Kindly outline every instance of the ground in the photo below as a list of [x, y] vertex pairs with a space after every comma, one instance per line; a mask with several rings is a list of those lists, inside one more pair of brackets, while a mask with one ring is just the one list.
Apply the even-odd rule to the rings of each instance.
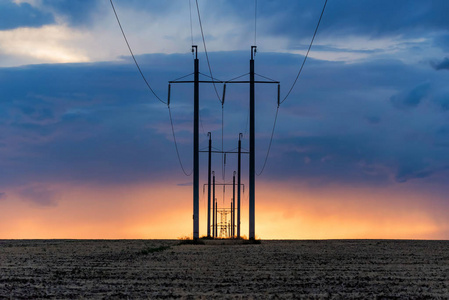
[[287, 241], [263, 241], [259, 244], [223, 244], [218, 241], [204, 245], [181, 245], [175, 240], [0, 240], [0, 298], [11, 299], [64, 298], [113, 299], [125, 298], [134, 299], [186, 298], [269, 299], [288, 298], [323, 299], [449, 299], [449, 241], [353, 240]]

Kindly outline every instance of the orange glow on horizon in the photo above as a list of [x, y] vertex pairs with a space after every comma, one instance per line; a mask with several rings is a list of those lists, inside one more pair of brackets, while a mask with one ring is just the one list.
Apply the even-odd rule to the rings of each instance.
[[[51, 186], [62, 192], [56, 206], [41, 206], [25, 201], [10, 191], [8, 199], [1, 201], [0, 217], [3, 223], [0, 229], [0, 238], [5, 239], [44, 238], [119, 239], [174, 239], [191, 235], [192, 227], [192, 211], [191, 188], [167, 183], [161, 183], [150, 185], [138, 185], [102, 188], [87, 186]], [[449, 222], [435, 217], [435, 212], [428, 208], [422, 200], [424, 196], [406, 190], [354, 188], [350, 189], [339, 187], [322, 189], [300, 188], [293, 184], [259, 183], [256, 198], [256, 235], [263, 239], [436, 239], [447, 239]], [[206, 235], [206, 195], [200, 197], [200, 235]], [[242, 206], [242, 235], [247, 235], [248, 227], [248, 202], [245, 194]]]

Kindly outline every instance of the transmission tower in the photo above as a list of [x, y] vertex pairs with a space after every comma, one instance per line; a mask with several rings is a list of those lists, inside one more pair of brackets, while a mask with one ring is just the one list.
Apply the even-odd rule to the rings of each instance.
[[272, 80], [268, 81], [255, 81], [255, 67], [254, 58], [257, 50], [257, 46], [251, 46], [251, 55], [250, 64], [249, 81], [226, 81], [224, 88], [226, 87], [226, 84], [233, 83], [249, 83], [250, 89], [249, 93], [250, 115], [250, 126], [249, 149], [249, 239], [254, 241], [255, 237], [255, 116], [255, 83], [272, 84], [278, 84], [278, 94], [277, 101], [279, 107], [280, 95], [280, 82]]
[[[214, 195], [211, 199], [211, 176], [213, 172], [211, 170], [211, 153], [218, 153], [223, 154], [234, 153], [238, 154], [237, 211], [237, 237], [240, 238], [240, 209], [241, 203], [240, 199], [241, 175], [241, 153], [249, 153], [249, 240], [255, 240], [255, 116], [255, 84], [278, 84], [278, 107], [279, 105], [279, 81], [255, 80], [255, 66], [254, 59], [257, 47], [251, 45], [251, 55], [250, 64], [249, 81], [236, 80], [222, 81], [211, 78], [211, 80], [199, 80], [199, 63], [197, 46], [192, 44], [192, 51], [194, 54], [194, 80], [177, 80], [169, 81], [168, 105], [170, 105], [170, 94], [171, 84], [184, 83], [194, 83], [194, 102], [193, 155], [193, 240], [199, 239], [199, 152], [209, 152], [208, 175], [208, 205], [207, 236], [211, 238], [210, 231], [212, 226], [212, 236], [217, 237], [217, 212], [218, 206]], [[208, 133], [209, 139], [209, 147], [208, 151], [199, 151], [199, 83], [224, 83], [223, 90], [223, 97], [220, 104], [224, 105], [225, 98], [226, 84], [236, 84], [249, 83], [250, 91], [249, 95], [250, 117], [250, 127], [249, 152], [241, 152], [241, 133], [239, 137], [238, 152], [232, 151], [212, 151], [211, 132]], [[210, 218], [211, 200], [213, 201], [213, 226], [210, 225]], [[234, 191], [230, 210], [235, 213], [235, 193]], [[232, 184], [221, 183], [216, 185], [233, 185], [235, 191], [235, 176]], [[213, 176], [213, 190], [215, 195], [215, 176]], [[234, 218], [230, 222], [235, 223]], [[234, 224], [228, 226], [233, 228]]]
[[[169, 81], [168, 105], [170, 105], [170, 94], [171, 84], [184, 83], [194, 83], [194, 110], [193, 147], [193, 239], [198, 241], [199, 237], [199, 83], [222, 83], [222, 81], [217, 80], [213, 79], [200, 81], [199, 78], [199, 68], [198, 49], [197, 45], [192, 45], [192, 53], [194, 53], [194, 81], [179, 80]], [[210, 208], [210, 200], [208, 204]]]

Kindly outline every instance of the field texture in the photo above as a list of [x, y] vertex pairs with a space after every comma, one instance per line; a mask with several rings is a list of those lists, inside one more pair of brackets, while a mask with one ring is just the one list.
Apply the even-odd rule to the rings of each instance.
[[110, 299], [126, 298], [133, 299], [186, 298], [271, 299], [285, 298], [326, 299], [449, 299], [449, 241], [332, 240], [326, 241], [264, 241], [260, 244], [251, 245], [233, 244], [222, 244], [218, 241], [204, 245], [179, 245], [179, 241], [164, 240], [0, 240], [0, 298], [11, 299], [67, 298]]

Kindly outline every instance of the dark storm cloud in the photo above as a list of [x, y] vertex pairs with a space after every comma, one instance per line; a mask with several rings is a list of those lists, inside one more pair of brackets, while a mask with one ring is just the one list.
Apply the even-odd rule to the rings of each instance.
[[343, 135], [296, 137], [296, 138], [280, 140], [278, 148], [283, 154], [281, 158], [274, 155], [274, 160], [281, 159], [290, 163], [279, 165], [277, 161], [273, 162], [275, 171], [279, 175], [281, 173], [283, 178], [290, 176], [297, 177], [309, 182], [322, 184], [351, 182], [357, 184], [364, 182], [370, 182], [370, 184], [384, 184], [388, 183], [392, 170], [385, 166], [387, 162], [380, 155], [377, 151], [379, 147], [366, 136], [349, 136]]
[[433, 66], [435, 70], [449, 70], [449, 58], [445, 57], [447, 58], [444, 58], [444, 60], [438, 63], [432, 63], [432, 67]]
[[[131, 0], [113, 0], [113, 3], [118, 6], [118, 5], [122, 5], [133, 8], [139, 10], [146, 10], [152, 13], [163, 14], [167, 12], [172, 9], [185, 9], [189, 7], [188, 1], [177, 0], [173, 1], [153, 1]], [[192, 10], [196, 9], [194, 6], [194, 1], [192, 1]]]
[[[449, 9], [449, 3], [443, 0], [425, 1], [408, 1], [404, 0], [396, 1], [381, 0], [377, 1], [357, 1], [346, 0], [342, 1], [329, 1], [326, 8], [325, 15], [319, 31], [328, 31], [339, 34], [365, 34], [377, 37], [398, 35], [413, 36], [421, 33], [425, 30], [447, 28], [449, 24], [445, 14]], [[264, 28], [274, 34], [303, 36], [303, 34], [312, 34], [323, 5], [324, 1], [272, 1], [265, 1], [259, 5], [260, 16], [269, 19], [278, 16], [277, 21], [271, 28]], [[294, 11], [298, 14], [290, 14], [289, 11]]]
[[90, 25], [93, 20], [92, 17], [97, 11], [98, 6], [102, 2], [98, 0], [79, 1], [53, 0], [43, 0], [42, 3], [45, 8], [49, 8], [55, 12], [56, 14], [64, 16], [66, 21], [72, 26], [86, 26]]
[[[275, 174], [277, 178], [290, 178], [295, 177], [306, 182], [326, 184], [332, 183], [373, 184], [387, 184], [432, 178], [436, 175], [441, 176], [448, 176], [446, 169], [441, 167], [448, 164], [447, 156], [441, 147], [447, 144], [449, 137], [442, 128], [447, 128], [448, 123], [444, 107], [445, 99], [449, 98], [445, 86], [449, 76], [439, 74], [431, 69], [396, 61], [385, 61], [379, 60], [349, 64], [322, 62], [312, 60], [308, 62], [307, 71], [296, 88], [293, 96], [281, 107], [279, 124], [277, 129], [278, 139], [275, 139], [266, 172]], [[291, 127], [290, 133], [299, 132], [288, 137], [279, 127]], [[413, 114], [403, 109], [413, 107]], [[262, 153], [257, 160], [263, 160]], [[422, 83], [424, 79], [432, 83]], [[288, 82], [288, 78], [280, 81]]]
[[[348, 64], [310, 59], [300, 80], [289, 99], [281, 107], [272, 149], [264, 175], [268, 179], [283, 179], [292, 178], [322, 184], [334, 183], [383, 185], [414, 180], [432, 179], [435, 174], [445, 177], [447, 172], [441, 167], [449, 164], [446, 153], [448, 140], [449, 119], [442, 117], [446, 112], [443, 108], [445, 93], [444, 85], [449, 78], [449, 74], [395, 60], [377, 60]], [[158, 179], [181, 174], [174, 148], [166, 107], [154, 99], [145, 86], [131, 61], [124, 63], [109, 63], [42, 65], [1, 69], [0, 74], [4, 81], [0, 106], [1, 123], [0, 150], [4, 158], [0, 164], [4, 171], [0, 175], [3, 185], [24, 184], [31, 181], [82, 181], [106, 184]], [[161, 98], [166, 99], [167, 81], [192, 72], [191, 54], [179, 55], [146, 55], [137, 57], [144, 72]], [[191, 87], [180, 85], [172, 88], [172, 109], [181, 157], [189, 172], [191, 166]], [[244, 132], [247, 115], [247, 88], [228, 87], [225, 120], [225, 149], [235, 148], [238, 132]], [[257, 55], [257, 72], [282, 81], [282, 96], [286, 93], [295, 75], [302, 56], [287, 54], [261, 53]], [[257, 168], [259, 171], [268, 145], [276, 104], [270, 88], [258, 87], [258, 134]], [[213, 131], [214, 145], [220, 147], [221, 127], [221, 109], [212, 87], [201, 86], [202, 121], [206, 132]], [[211, 53], [217, 76], [224, 79], [245, 73], [248, 59], [247, 51], [226, 53]], [[394, 105], [411, 106], [414, 110], [397, 109]], [[205, 74], [207, 67], [202, 57], [200, 68]], [[429, 104], [437, 103], [438, 109], [429, 109]], [[228, 168], [232, 169], [232, 158], [229, 158]], [[207, 138], [201, 135], [202, 143]]]
[[440, 127], [439, 127], [436, 132], [435, 135], [435, 142], [434, 142], [436, 147], [441, 147], [448, 148], [449, 146], [449, 125], [444, 125]]
[[449, 33], [446, 31], [445, 33], [437, 35], [435, 39], [434, 40], [434, 46], [441, 48], [444, 51], [448, 51], [449, 49]]
[[296, 178], [303, 182], [325, 185], [329, 184], [372, 185], [390, 185], [396, 182], [402, 183], [411, 180], [416, 180], [429, 178], [436, 174], [441, 174], [448, 177], [447, 170], [448, 161], [441, 150], [435, 148], [434, 144], [423, 144], [419, 141], [408, 141], [398, 133], [385, 136], [376, 136], [378, 132], [365, 129], [364, 134], [354, 135], [346, 134], [336, 135], [328, 134], [324, 136], [309, 136], [277, 140], [268, 169], [272, 174], [267, 176], [287, 179]]
[[29, 187], [21, 189], [19, 192], [20, 196], [25, 200], [41, 206], [56, 206], [57, 193], [54, 191], [46, 187], [42, 186], [32, 186], [34, 187]]
[[[168, 128], [168, 116], [165, 105], [158, 103], [148, 91], [132, 64], [97, 64], [50, 65], [39, 65], [15, 68], [7, 68], [0, 70], [4, 85], [1, 97], [2, 133], [0, 151], [9, 158], [1, 162], [6, 171], [0, 175], [3, 183], [15, 183], [22, 184], [34, 179], [43, 180], [72, 180], [112, 182], [125, 182], [159, 176], [164, 170], [176, 167], [174, 160], [163, 160], [168, 155], [175, 154]], [[153, 78], [151, 72], [146, 72], [153, 84], [162, 88], [155, 90], [161, 95], [165, 94], [168, 78], [180, 75], [166, 68], [166, 75]], [[148, 63], [159, 60], [161, 55], [148, 59], [140, 57], [144, 72]], [[155, 73], [159, 71], [156, 62], [152, 67]], [[176, 55], [171, 60], [177, 61]]]
[[13, 1], [5, 0], [0, 3], [0, 30], [12, 29], [22, 27], [40, 27], [44, 25], [52, 24], [56, 23], [55, 16], [62, 16], [67, 23], [71, 26], [78, 27], [85, 27], [91, 25], [102, 1], [97, 0], [81, 1], [51, 0], [43, 0], [42, 2], [38, 2], [39, 5], [33, 6], [27, 3], [15, 4]]
[[416, 87], [409, 91], [404, 92], [391, 96], [390, 100], [396, 107], [401, 108], [406, 108], [415, 107], [419, 105], [428, 94], [430, 89], [430, 83], [425, 83]]
[[434, 174], [434, 171], [428, 170], [415, 170], [408, 168], [401, 168], [396, 176], [396, 180], [399, 182], [406, 182], [407, 180], [414, 179], [426, 178]]
[[433, 103], [435, 103], [440, 110], [441, 108], [441, 111], [445, 112], [449, 110], [449, 88], [445, 86], [443, 86], [433, 93], [432, 98]]
[[346, 31], [348, 33], [364, 32], [373, 35], [394, 35], [399, 34], [408, 36], [409, 35], [421, 34], [425, 30], [429, 30], [444, 28], [449, 25], [449, 20], [445, 17], [445, 13], [449, 8], [449, 3], [443, 0], [423, 1], [409, 1], [405, 0], [397, 1], [390, 1], [386, 0], [376, 1], [352, 1], [349, 0], [341, 2], [330, 2], [326, 25]]
[[[54, 0], [42, 0], [42, 9], [50, 10], [57, 15], [63, 17], [65, 22], [66, 22], [73, 27], [90, 27], [96, 20], [98, 18], [105, 13], [102, 9], [112, 9], [109, 1], [98, 0], [80, 1]], [[116, 8], [122, 9], [120, 8], [132, 9], [138, 11], [145, 11], [151, 14], [154, 18], [153, 20], [160, 17], [164, 18], [166, 13], [173, 10], [179, 11], [180, 9], [184, 10], [188, 9], [188, 2], [180, 0], [176, 1], [156, 1], [134, 0], [114, 0], [113, 2]]]
[[55, 22], [54, 18], [52, 14], [47, 12], [44, 12], [34, 7], [27, 3], [16, 4], [11, 1], [0, 1], [0, 30], [8, 30], [17, 28], [22, 27], [39, 27], [43, 25], [51, 24]]
[[380, 116], [372, 115], [368, 115], [370, 116], [366, 116], [366, 119], [369, 123], [374, 124], [378, 124], [382, 121], [381, 120]]

